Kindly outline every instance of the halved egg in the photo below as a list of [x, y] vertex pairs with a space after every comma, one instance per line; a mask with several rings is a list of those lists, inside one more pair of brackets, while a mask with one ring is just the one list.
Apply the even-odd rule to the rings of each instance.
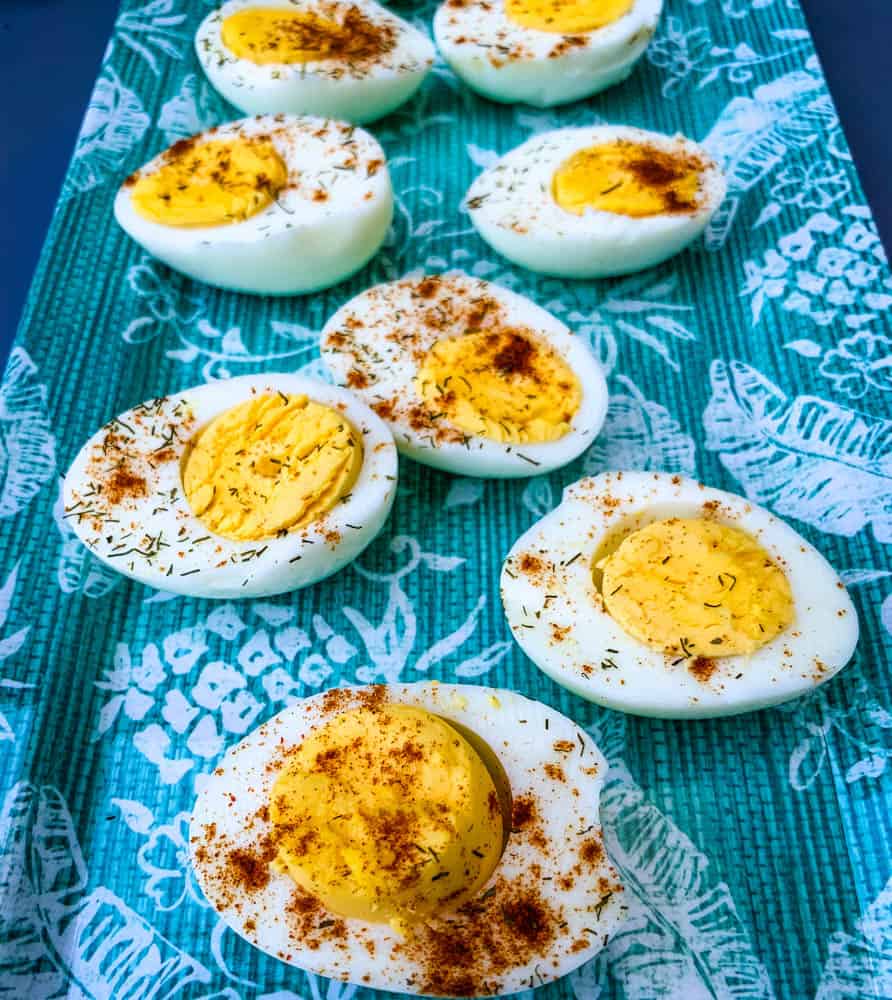
[[700, 235], [724, 198], [725, 182], [720, 169], [701, 146], [681, 136], [668, 136], [631, 127], [600, 126], [561, 129], [537, 135], [502, 157], [473, 182], [464, 201], [480, 237], [514, 263], [543, 274], [572, 278], [590, 278], [626, 274], [656, 265], [680, 251]]
[[587, 449], [599, 431], [606, 415], [607, 391], [604, 375], [588, 346], [554, 316], [518, 293], [457, 271], [437, 276], [411, 276], [367, 290], [346, 303], [326, 324], [321, 339], [321, 353], [336, 381], [358, 394], [392, 428], [399, 450], [422, 463], [467, 476], [526, 477], [565, 465]]
[[403, 104], [415, 93], [434, 64], [435, 48], [424, 33], [371, 0], [231, 0], [205, 18], [196, 33], [195, 45], [198, 58], [211, 84], [232, 104], [249, 114], [286, 112], [336, 118], [360, 124], [376, 120]]
[[435, 38], [445, 60], [464, 82], [487, 98], [506, 103], [524, 102], [539, 107], [549, 107], [591, 96], [627, 78], [656, 31], [663, 0], [447, 0], [438, 9], [434, 21]]
[[371, 135], [348, 124], [316, 118], [277, 115], [237, 121], [179, 141], [126, 179], [113, 205], [117, 221], [134, 240], [169, 266], [199, 280], [221, 287], [261, 294], [300, 294], [329, 287], [357, 272], [377, 251], [385, 238], [393, 215], [393, 193], [383, 150]]
[[355, 397], [325, 383], [295, 375], [266, 373], [210, 383], [138, 405], [110, 421], [85, 444], [70, 467], [63, 485], [64, 517], [93, 555], [125, 575], [159, 589], [199, 597], [229, 598], [267, 596], [307, 586], [337, 571], [355, 558], [380, 532], [393, 502], [397, 483], [397, 455], [388, 427]]
[[591, 701], [634, 714], [672, 718], [725, 716], [785, 702], [829, 680], [852, 658], [859, 632], [857, 614], [841, 580], [822, 555], [788, 525], [747, 500], [674, 474], [611, 471], [567, 487], [561, 504], [517, 539], [502, 567], [501, 590], [505, 613], [515, 638], [534, 663], [559, 683]]
[[200, 792], [192, 816], [190, 842], [193, 867], [205, 895], [229, 926], [263, 951], [311, 972], [377, 989], [436, 996], [482, 996], [512, 993], [563, 977], [602, 949], [626, 914], [623, 890], [606, 856], [598, 820], [599, 797], [608, 764], [588, 735], [561, 713], [512, 692], [482, 687], [430, 683], [331, 690], [297, 703], [278, 714], [229, 751]]

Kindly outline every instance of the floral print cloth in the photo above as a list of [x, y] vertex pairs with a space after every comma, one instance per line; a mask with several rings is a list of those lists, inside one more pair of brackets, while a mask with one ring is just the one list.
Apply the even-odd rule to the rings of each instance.
[[[0, 997], [340, 999], [368, 991], [303, 974], [253, 949], [223, 926], [202, 896], [189, 869], [186, 826], [195, 791], [228, 745], [292, 700], [336, 684], [440, 678], [511, 687], [561, 708], [592, 733], [612, 763], [601, 805], [606, 841], [632, 899], [630, 920], [600, 957], [539, 996], [636, 999], [892, 998], [892, 690], [888, 667], [892, 623], [892, 278], [796, 0], [668, 0], [657, 36], [629, 81], [589, 101], [547, 111], [490, 104], [472, 95], [441, 63], [413, 102], [372, 127], [388, 152], [398, 204], [393, 226], [382, 252], [353, 280], [305, 299], [268, 300], [219, 291], [183, 279], [144, 254], [113, 222], [112, 201], [121, 178], [172, 141], [235, 116], [203, 79], [190, 45], [206, 0], [127, 0], [121, 10], [85, 119], [0, 394]], [[60, 477], [86, 437], [101, 423], [143, 399], [239, 373], [270, 370], [318, 372], [318, 331], [332, 312], [361, 288], [414, 271], [457, 268], [517, 289], [556, 313], [592, 345], [609, 376], [612, 397], [604, 431], [583, 457], [562, 471], [516, 483], [453, 478], [404, 460], [395, 510], [383, 534], [354, 566], [312, 588], [276, 599], [221, 603], [168, 596], [120, 579], [76, 542], [59, 499]], [[515, 537], [558, 502], [563, 487], [582, 475], [620, 466], [690, 474], [766, 505], [814, 542], [842, 573], [862, 617], [862, 638], [853, 664], [816, 694], [779, 709], [721, 720], [683, 724], [625, 717], [573, 698], [541, 675], [513, 644], [496, 594], [499, 563]], [[703, 141], [728, 174], [729, 194], [701, 242], [674, 260], [631, 278], [596, 282], [561, 282], [514, 269], [480, 242], [459, 205], [478, 171], [537, 131], [602, 121], [682, 132]], [[433, 2], [394, 5], [421, 26], [430, 25]]]

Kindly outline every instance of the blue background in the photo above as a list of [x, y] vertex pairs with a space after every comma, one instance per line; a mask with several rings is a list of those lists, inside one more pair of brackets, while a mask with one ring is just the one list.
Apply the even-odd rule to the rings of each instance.
[[[63, 0], [0, 0], [0, 190], [4, 197], [0, 221], [0, 360], [8, 353], [50, 218], [118, 7], [118, 0], [88, 0], [82, 4]], [[888, 180], [892, 165], [892, 133], [889, 96], [892, 91], [892, 62], [887, 41], [892, 33], [892, 1], [882, 0], [801, 0], [866, 193], [888, 251], [892, 243], [892, 193]]]
[[[150, 260], [116, 225], [110, 208], [120, 176], [146, 160], [178, 124], [222, 120], [234, 113], [199, 83], [190, 42], [206, 0], [126, 0], [130, 16], [118, 32], [94, 109], [93, 130], [69, 176], [15, 361], [0, 389], [0, 679], [34, 687], [0, 687], [0, 782], [7, 803], [37, 799], [37, 809], [0, 809], [23, 823], [0, 850], [0, 986], [45, 960], [58, 977], [45, 994], [62, 995], [63, 980], [84, 983], [83, 964], [109, 955], [90, 994], [133, 999], [108, 978], [157, 971], [156, 951], [116, 951], [127, 940], [149, 942], [181, 972], [199, 968], [217, 990], [231, 967], [255, 982], [243, 1000], [291, 987], [279, 1000], [354, 1000], [353, 992], [303, 979], [229, 933], [214, 951], [216, 918], [195, 888], [184, 848], [195, 783], [223, 746], [286, 697], [346, 681], [467, 678], [523, 692], [574, 716], [609, 754], [611, 767], [601, 809], [606, 842], [637, 911], [594, 967], [537, 995], [538, 1000], [635, 997], [805, 1000], [815, 996], [892, 998], [892, 966], [878, 936], [892, 925], [892, 689], [888, 667], [892, 609], [892, 289], [793, 0], [669, 0], [662, 36], [627, 85], [552, 117], [493, 106], [442, 78], [375, 130], [391, 158], [399, 211], [392, 238], [364, 271], [336, 288], [298, 300], [255, 299], [191, 283]], [[541, 302], [572, 323], [611, 373], [611, 406], [599, 441], [566, 469], [525, 482], [462, 480], [405, 461], [393, 518], [356, 568], [273, 602], [146, 601], [146, 588], [125, 584], [78, 543], [58, 503], [58, 477], [99, 422], [130, 405], [220, 375], [288, 366], [316, 372], [317, 329], [351, 294], [419, 267], [446, 269], [452, 262]], [[837, 680], [785, 709], [693, 725], [624, 717], [573, 698], [531, 667], [513, 642], [495, 595], [501, 555], [530, 523], [555, 505], [565, 484], [608, 467], [687, 474], [768, 504], [850, 576], [863, 631], [856, 660]], [[720, 136], [720, 154], [742, 198], [735, 216], [693, 251], [645, 274], [609, 282], [558, 283], [495, 261], [478, 237], [455, 226], [458, 204], [480, 165], [540, 127], [578, 122], [595, 112], [611, 120]], [[10, 56], [25, 67], [5, 94], [15, 105], [39, 91], [54, 114], [73, 85], [53, 47], [99, 55], [108, 22], [88, 30], [81, 4], [73, 29], [38, 7], [43, 35], [8, 28]], [[5, 190], [4, 213], [22, 212], [37, 240], [44, 229], [32, 206], [58, 190], [25, 161], [23, 180]], [[63, 865], [36, 863], [50, 830], [70, 830], [71, 879]], [[95, 59], [56, 161], [67, 158]], [[887, 37], [877, 13], [860, 17], [863, 38]], [[221, 673], [237, 686], [228, 698], [205, 696]], [[34, 131], [9, 125], [0, 142], [32, 143]], [[399, 9], [429, 12], [439, 0], [399, 0]], [[870, 67], [864, 43], [857, 45], [851, 73]], [[21, 949], [23, 925], [42, 947]]]

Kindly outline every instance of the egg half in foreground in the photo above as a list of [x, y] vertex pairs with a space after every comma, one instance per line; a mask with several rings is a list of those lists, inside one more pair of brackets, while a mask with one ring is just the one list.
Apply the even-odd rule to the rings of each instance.
[[709, 488], [683, 477], [657, 473], [612, 472], [578, 482], [565, 490], [561, 504], [517, 539], [502, 567], [501, 588], [504, 610], [514, 636], [526, 654], [551, 678], [583, 697], [615, 709], [648, 716], [682, 718], [722, 716], [762, 708], [792, 699], [827, 681], [850, 661], [860, 632], [856, 612], [841, 580], [821, 554], [788, 525], [740, 496]]
[[159, 589], [199, 597], [233, 598], [267, 596], [304, 587], [337, 571], [355, 558], [379, 533], [392, 506], [397, 484], [397, 457], [392, 438], [384, 423], [352, 395], [322, 382], [295, 375], [266, 373], [210, 383], [134, 407], [109, 422], [85, 444], [70, 467], [63, 485], [64, 517], [93, 555], [125, 575]]
[[623, 890], [605, 854], [598, 819], [598, 799], [608, 765], [590, 737], [563, 714], [509, 691], [462, 685], [416, 684], [333, 690], [301, 701], [272, 718], [229, 752], [201, 791], [193, 812], [190, 841], [193, 866], [203, 891], [228, 925], [263, 951], [311, 972], [379, 989], [436, 996], [501, 996], [565, 976], [603, 948], [625, 915]]
[[631, 127], [599, 126], [561, 129], [537, 135], [502, 157], [473, 182], [464, 200], [475, 228], [487, 243], [511, 261], [538, 273], [569, 278], [592, 278], [626, 274], [656, 265], [677, 253], [698, 237], [722, 202], [727, 185], [718, 166], [701, 146], [681, 136], [672, 137]]
[[337, 382], [352, 389], [391, 426], [399, 450], [424, 464], [468, 476], [522, 477], [567, 465], [591, 444], [603, 424], [607, 405], [607, 388], [603, 373], [587, 344], [550, 313], [517, 293], [459, 271], [436, 276], [412, 276], [367, 290], [346, 303], [324, 326], [321, 353]]
[[474, 90], [491, 99], [505, 103], [523, 102], [540, 107], [549, 107], [591, 96], [626, 79], [644, 52], [657, 27], [663, 0], [445, 0], [434, 17], [434, 31], [439, 49], [455, 73]]
[[426, 35], [373, 0], [231, 0], [207, 16], [196, 33], [195, 46], [198, 58], [211, 84], [230, 102], [248, 114], [279, 113], [307, 114], [340, 119], [358, 124], [374, 121], [406, 102], [417, 91], [433, 64], [435, 51]]
[[201, 281], [224, 288], [261, 294], [301, 294], [329, 287], [357, 272], [378, 250], [387, 234], [393, 211], [393, 193], [383, 150], [370, 134], [345, 123], [310, 117], [271, 115], [233, 122], [179, 141], [126, 179], [113, 205], [117, 221], [136, 242], [171, 267]]

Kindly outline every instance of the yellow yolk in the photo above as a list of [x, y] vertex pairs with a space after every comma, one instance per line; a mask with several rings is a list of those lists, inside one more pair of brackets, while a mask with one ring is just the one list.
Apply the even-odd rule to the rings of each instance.
[[340, 915], [393, 925], [398, 929], [438, 911], [454, 908], [474, 895], [491, 876], [503, 848], [502, 808], [494, 781], [480, 755], [456, 728], [426, 710], [404, 705], [387, 705], [376, 709], [364, 707], [344, 712], [313, 732], [292, 752], [272, 791], [271, 816], [278, 866], [288, 872], [297, 884], [322, 900], [329, 909]]
[[710, 520], [674, 518], [655, 522], [628, 535], [611, 555], [595, 564], [603, 573], [601, 591], [608, 612], [628, 633], [649, 646], [675, 655], [710, 658], [752, 653], [787, 629], [794, 620], [793, 596], [786, 575], [755, 540], [740, 529]]
[[680, 151], [669, 152], [655, 147], [619, 140], [580, 150], [570, 156], [555, 172], [552, 186], [553, 198], [562, 209], [580, 216], [589, 208], [638, 218], [670, 213], [691, 212], [698, 208], [701, 172], [705, 165], [694, 156]]
[[350, 491], [362, 464], [362, 446], [358, 434], [340, 412], [301, 395], [261, 395], [221, 413], [196, 435], [183, 465], [182, 477], [185, 493], [192, 510], [213, 533], [237, 540], [259, 540], [308, 525], [332, 509]]
[[153, 222], [180, 227], [214, 226], [243, 221], [269, 205], [288, 181], [287, 167], [271, 142], [265, 140], [238, 138], [196, 144], [188, 139], [176, 144], [165, 154], [164, 161], [158, 169], [137, 178], [131, 189], [132, 204], [139, 214]]
[[341, 24], [310, 11], [289, 10], [278, 7], [251, 7], [231, 15], [224, 20], [221, 31], [223, 43], [235, 56], [259, 65], [280, 64], [300, 64], [331, 58], [360, 59], [381, 54], [392, 47], [391, 31], [374, 24], [356, 8], [348, 9]]
[[568, 432], [582, 397], [580, 384], [574, 372], [552, 348], [522, 331], [507, 329], [492, 332], [482, 331], [439, 341], [427, 352], [416, 378], [416, 387], [430, 413], [443, 415], [465, 433], [507, 443], [536, 443], [557, 440]]
[[619, 19], [629, 12], [634, 5], [634, 0], [506, 0], [505, 9], [508, 17], [521, 26], [541, 31], [568, 34], [584, 33], [598, 29]]

